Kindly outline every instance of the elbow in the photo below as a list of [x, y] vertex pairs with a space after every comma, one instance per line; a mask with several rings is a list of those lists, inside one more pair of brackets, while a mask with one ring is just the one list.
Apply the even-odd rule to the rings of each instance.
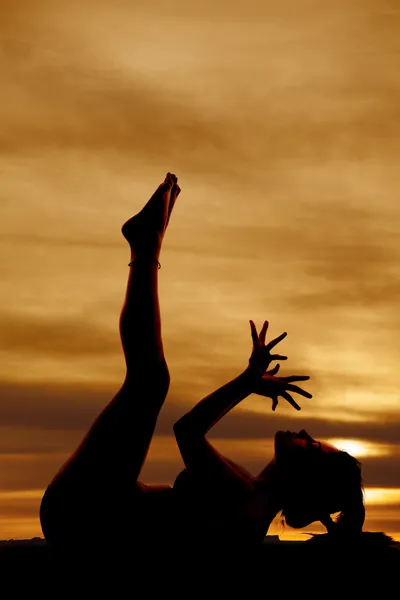
[[190, 429], [189, 422], [186, 416], [183, 416], [174, 423], [173, 427], [173, 431], [175, 436], [177, 440], [190, 435]]
[[175, 423], [173, 426], [173, 430], [175, 437], [177, 441], [190, 439], [197, 438], [205, 435], [205, 431], [201, 430], [198, 425], [199, 424], [194, 424], [193, 418], [190, 414], [186, 414], [177, 421]]
[[185, 417], [181, 417], [173, 426], [173, 430], [176, 442], [179, 449], [183, 458], [186, 453], [187, 449], [192, 443], [193, 438], [188, 421]]

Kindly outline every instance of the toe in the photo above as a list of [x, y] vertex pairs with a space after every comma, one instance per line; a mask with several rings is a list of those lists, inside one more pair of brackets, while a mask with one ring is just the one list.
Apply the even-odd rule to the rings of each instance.
[[170, 173], [168, 173], [162, 185], [168, 187], [166, 188], [171, 188], [174, 182], [173, 181], [172, 177]]

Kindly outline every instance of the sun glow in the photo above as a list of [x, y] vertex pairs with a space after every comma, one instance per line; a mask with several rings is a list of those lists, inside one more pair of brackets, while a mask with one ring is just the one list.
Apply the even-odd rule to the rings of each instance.
[[389, 488], [366, 488], [364, 491], [365, 497], [365, 501], [366, 505], [400, 505], [400, 488], [387, 489]]
[[357, 458], [364, 456], [382, 456], [390, 453], [389, 448], [385, 445], [373, 443], [365, 440], [359, 439], [335, 438], [331, 438], [326, 441], [339, 449], [347, 452]]

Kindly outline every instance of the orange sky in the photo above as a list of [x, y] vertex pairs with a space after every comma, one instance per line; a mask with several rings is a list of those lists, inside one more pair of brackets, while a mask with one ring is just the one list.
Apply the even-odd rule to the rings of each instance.
[[399, 391], [400, 209], [399, 132], [400, 10], [397, 2], [386, 0], [237, 0], [200, 3], [114, 0], [3, 0], [0, 6], [0, 66], [1, 236], [0, 485], [0, 539], [42, 536], [38, 518], [39, 499], [49, 481], [120, 384], [125, 371], [118, 333], [118, 319], [126, 284], [128, 251], [119, 226], [143, 205], [168, 170], [178, 174], [182, 190], [161, 254], [160, 290], [165, 348], [173, 381], [143, 476], [145, 482], [171, 482], [182, 464], [170, 431], [174, 420], [202, 397], [244, 369], [250, 352], [249, 320], [270, 320], [270, 336], [289, 331], [279, 350], [290, 357], [280, 372], [310, 374], [311, 400], [303, 400], [300, 414], [282, 403], [274, 414], [265, 399], [252, 396], [213, 430], [215, 445], [256, 473], [271, 457], [274, 431], [303, 428], [321, 439], [362, 440], [353, 453], [361, 459], [367, 493], [367, 529], [386, 531], [400, 540], [400, 404]]

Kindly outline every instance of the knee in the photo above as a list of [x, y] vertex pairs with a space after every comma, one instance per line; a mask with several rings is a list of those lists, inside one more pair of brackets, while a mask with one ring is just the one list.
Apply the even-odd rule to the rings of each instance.
[[160, 387], [165, 391], [165, 395], [166, 395], [169, 389], [170, 385], [170, 375], [169, 371], [168, 366], [165, 360], [164, 359], [158, 369], [156, 369], [156, 373], [155, 374], [158, 380], [159, 384]]
[[182, 446], [191, 446], [204, 438], [205, 432], [198, 427], [193, 421], [190, 414], [186, 414], [173, 424], [173, 431], [178, 445], [182, 450]]
[[138, 369], [128, 369], [123, 388], [127, 390], [135, 391], [139, 388], [143, 392], [159, 398], [162, 402], [168, 393], [170, 385], [170, 373], [166, 361], [164, 360], [154, 365], [148, 365]]
[[176, 436], [181, 437], [194, 436], [196, 437], [203, 436], [205, 433], [202, 428], [194, 417], [191, 411], [182, 416], [175, 422], [173, 426], [173, 430]]
[[148, 383], [150, 388], [153, 392], [158, 393], [161, 397], [165, 398], [169, 390], [170, 384], [170, 375], [169, 370], [165, 359], [158, 364], [150, 369], [150, 371], [148, 374]]

